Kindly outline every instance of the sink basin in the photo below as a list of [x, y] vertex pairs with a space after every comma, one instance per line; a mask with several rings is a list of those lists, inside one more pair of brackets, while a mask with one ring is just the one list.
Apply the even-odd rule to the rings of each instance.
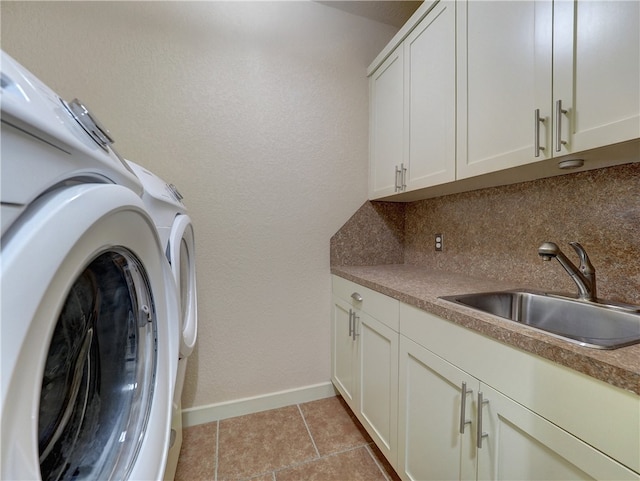
[[530, 291], [519, 290], [448, 296], [441, 299], [469, 307], [541, 330], [555, 336], [584, 346], [602, 349], [614, 349], [640, 342], [640, 306], [630, 306], [584, 301], [552, 294]]

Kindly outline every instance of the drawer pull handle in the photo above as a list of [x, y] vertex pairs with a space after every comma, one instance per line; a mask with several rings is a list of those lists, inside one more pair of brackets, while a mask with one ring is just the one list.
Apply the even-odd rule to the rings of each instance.
[[556, 152], [561, 152], [562, 145], [566, 145], [568, 143], [562, 139], [561, 126], [562, 118], [562, 114], [567, 114], [568, 112], [567, 110], [562, 108], [562, 100], [557, 100], [556, 103], [556, 144], [555, 148]]
[[359, 293], [355, 292], [351, 294], [351, 296], [354, 300], [358, 302], [362, 302], [363, 300], [363, 298]]
[[536, 158], [540, 156], [540, 152], [546, 150], [540, 143], [540, 122], [545, 123], [545, 118], [540, 116], [540, 109], [535, 109], [534, 114], [534, 155]]
[[466, 399], [467, 395], [472, 393], [472, 390], [467, 390], [467, 386], [466, 382], [462, 382], [461, 393], [460, 416], [460, 423], [459, 430], [460, 434], [464, 434], [465, 425], [471, 424], [471, 420], [466, 418]]
[[356, 337], [359, 336], [359, 332], [358, 334], [356, 327], [357, 327], [357, 320], [359, 320], [359, 317], [357, 316], [355, 311], [354, 310], [353, 317], [353, 323], [352, 340], [355, 341], [356, 341]]
[[482, 442], [483, 438], [490, 436], [487, 432], [483, 432], [483, 426], [482, 428], [483, 420], [483, 408], [484, 404], [488, 404], [489, 400], [484, 399], [482, 392], [479, 392], [478, 395], [477, 430], [477, 448], [480, 449], [482, 448]]

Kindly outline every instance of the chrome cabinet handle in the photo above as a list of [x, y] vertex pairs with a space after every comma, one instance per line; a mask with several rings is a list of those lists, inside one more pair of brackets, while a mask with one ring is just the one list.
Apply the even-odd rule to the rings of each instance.
[[489, 433], [483, 432], [482, 423], [483, 425], [483, 405], [489, 403], [489, 401], [483, 398], [483, 392], [479, 392], [478, 395], [477, 430], [477, 448], [480, 449], [482, 448], [482, 442], [483, 438], [488, 437]]
[[540, 156], [540, 151], [544, 151], [546, 149], [540, 145], [540, 122], [545, 123], [545, 118], [540, 117], [540, 109], [535, 109], [534, 114], [534, 155], [536, 158]]
[[395, 192], [400, 192], [406, 190], [406, 175], [407, 169], [402, 162], [400, 165], [396, 165], [395, 170]]
[[356, 314], [355, 310], [350, 309], [349, 312], [349, 338], [350, 336], [354, 342], [359, 334], [356, 331], [356, 322], [359, 318]]
[[354, 310], [353, 317], [353, 321], [352, 340], [355, 341], [356, 341], [356, 337], [360, 335], [356, 331], [356, 323], [359, 318], [356, 314], [356, 313]]
[[465, 413], [466, 415], [466, 396], [472, 393], [472, 390], [467, 390], [466, 382], [462, 382], [461, 389], [461, 393], [460, 416], [460, 421], [459, 430], [460, 434], [464, 434], [465, 425], [471, 424], [471, 420], [466, 418]]
[[561, 126], [562, 114], [567, 114], [568, 110], [562, 109], [562, 100], [556, 100], [556, 112], [555, 110], [556, 117], [556, 142], [555, 152], [561, 152], [562, 145], [566, 145], [567, 142], [562, 140], [561, 130]]
[[351, 294], [351, 296], [354, 300], [358, 302], [362, 302], [363, 300], [363, 298], [359, 293], [355, 292]]

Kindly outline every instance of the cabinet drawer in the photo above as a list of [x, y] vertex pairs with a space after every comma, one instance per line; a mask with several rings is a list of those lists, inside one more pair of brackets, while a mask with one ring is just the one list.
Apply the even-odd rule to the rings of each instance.
[[[340, 277], [332, 275], [333, 294], [341, 298], [356, 309], [364, 312], [383, 323], [392, 329], [397, 332], [399, 327], [399, 301], [352, 282]], [[351, 294], [358, 293], [362, 297], [362, 301], [357, 301]]]

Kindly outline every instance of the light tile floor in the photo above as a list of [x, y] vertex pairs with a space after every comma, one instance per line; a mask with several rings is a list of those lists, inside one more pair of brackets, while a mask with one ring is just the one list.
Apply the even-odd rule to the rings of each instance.
[[185, 428], [183, 432], [183, 443], [176, 475], [176, 481], [360, 481], [400, 481], [398, 477], [340, 396], [316, 401]]

